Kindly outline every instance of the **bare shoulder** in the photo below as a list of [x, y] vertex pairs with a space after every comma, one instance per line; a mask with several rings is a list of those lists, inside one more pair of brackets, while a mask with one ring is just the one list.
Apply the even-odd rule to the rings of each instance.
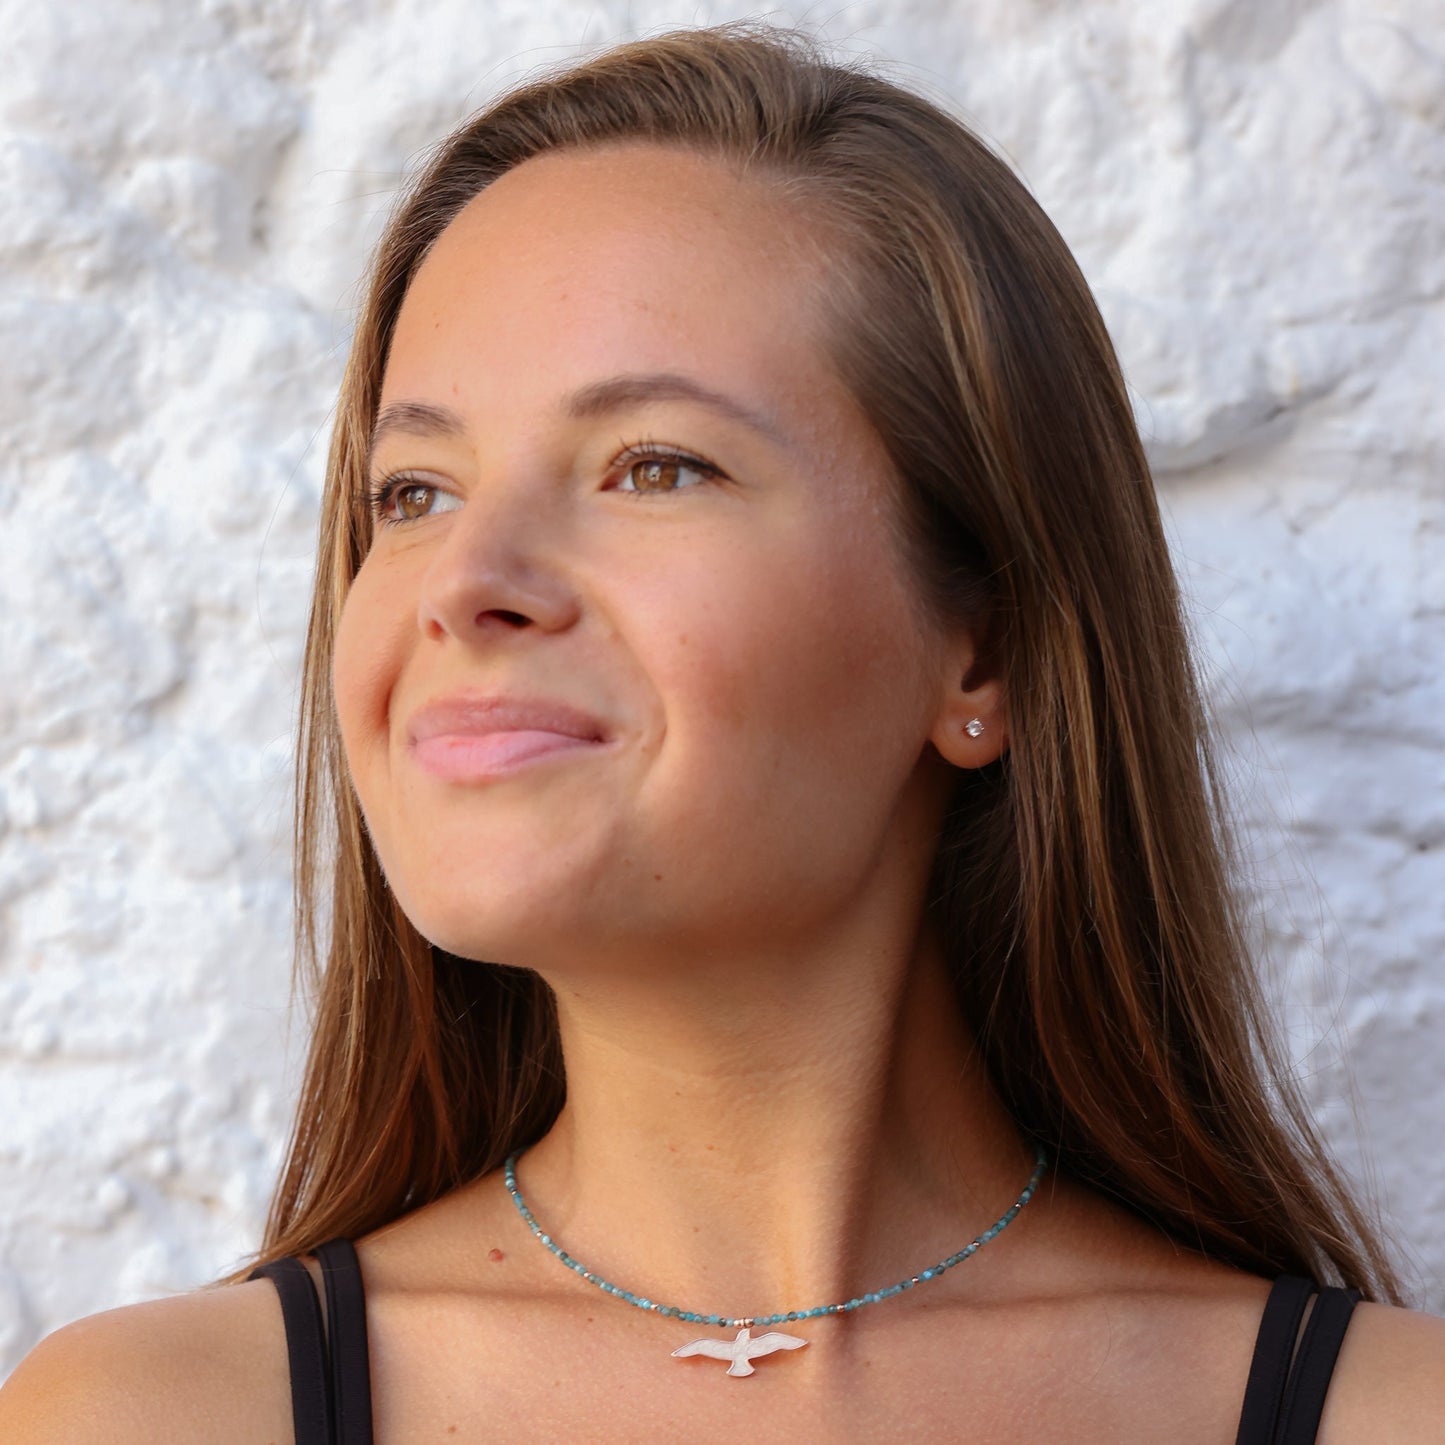
[[279, 1300], [270, 1281], [261, 1279], [122, 1307], [87, 1316], [51, 1333], [32, 1349], [0, 1389], [0, 1438], [12, 1445], [101, 1445], [168, 1445], [172, 1442], [289, 1442], [292, 1438], [288, 1363]]
[[1388, 1445], [1439, 1445], [1445, 1413], [1445, 1319], [1413, 1310], [1375, 1303], [1360, 1303], [1353, 1311], [1330, 1383], [1318, 1436], [1323, 1445], [1341, 1445], [1362, 1440]]

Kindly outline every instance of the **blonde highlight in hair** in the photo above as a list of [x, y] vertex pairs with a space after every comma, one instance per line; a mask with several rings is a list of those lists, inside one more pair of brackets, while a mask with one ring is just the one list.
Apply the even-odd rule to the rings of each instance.
[[918, 580], [922, 618], [977, 627], [1007, 697], [1011, 749], [994, 765], [961, 773], [940, 840], [929, 895], [956, 988], [995, 1085], [1021, 1127], [1067, 1170], [1198, 1251], [1256, 1273], [1300, 1272], [1398, 1303], [1401, 1290], [1375, 1228], [1330, 1162], [1286, 1069], [1255, 979], [1233, 890], [1227, 815], [1154, 490], [1114, 351], [1088, 287], [1058, 233], [1007, 166], [945, 109], [790, 29], [738, 22], [633, 41], [519, 86], [447, 137], [408, 189], [379, 243], [345, 375], [327, 473], [302, 687], [295, 813], [298, 976], [318, 1005], [297, 1116], [261, 1250], [243, 1267], [369, 1231], [491, 1169], [552, 1126], [566, 1092], [554, 997], [538, 974], [433, 951], [390, 895], [351, 787], [331, 696], [332, 648], [341, 607], [370, 542], [364, 467], [391, 335], [408, 285], [436, 239], [467, 202], [508, 169], [548, 151], [634, 141], [685, 147], [755, 176], [812, 217], [826, 272], [827, 346], [836, 369], [881, 436], [900, 482], [896, 537]]

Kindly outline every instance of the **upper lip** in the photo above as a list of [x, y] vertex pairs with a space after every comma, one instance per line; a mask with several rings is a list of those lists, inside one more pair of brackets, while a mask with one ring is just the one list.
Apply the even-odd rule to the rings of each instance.
[[545, 698], [504, 695], [465, 694], [435, 699], [417, 710], [410, 719], [408, 735], [412, 744], [443, 735], [481, 735], [505, 731], [540, 730], [591, 741], [605, 741], [608, 735], [604, 724], [592, 715], [559, 701]]

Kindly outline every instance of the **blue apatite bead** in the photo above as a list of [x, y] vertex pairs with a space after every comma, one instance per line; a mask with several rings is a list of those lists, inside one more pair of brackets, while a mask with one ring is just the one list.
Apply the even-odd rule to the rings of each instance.
[[640, 1299], [635, 1302], [642, 1308], [651, 1308], [651, 1302], [645, 1299]]
[[719, 1325], [721, 1322], [721, 1317], [717, 1315], [709, 1315], [706, 1322], [712, 1325]]

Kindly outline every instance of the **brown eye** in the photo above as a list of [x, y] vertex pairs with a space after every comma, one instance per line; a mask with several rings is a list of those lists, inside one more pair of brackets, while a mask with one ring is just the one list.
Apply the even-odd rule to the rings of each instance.
[[460, 505], [460, 501], [434, 484], [411, 477], [402, 476], [385, 479], [375, 485], [370, 494], [370, 503], [373, 517], [382, 526], [395, 526], [422, 519], [453, 508], [447, 504]]
[[[717, 468], [697, 457], [665, 450], [651, 450], [642, 455], [636, 455], [628, 462], [617, 491], [631, 495], [664, 495], [688, 489], [722, 475]], [[683, 474], [691, 473], [697, 480], [683, 481]], [[630, 480], [632, 485], [624, 485]]]
[[686, 469], [679, 461], [668, 459], [654, 459], [635, 463], [627, 474], [635, 480], [635, 489], [641, 491], [676, 490], [678, 473]]
[[397, 489], [394, 495], [397, 510], [402, 520], [412, 520], [427, 513], [429, 509], [430, 499], [435, 489], [426, 484], [413, 482], [404, 484]]

